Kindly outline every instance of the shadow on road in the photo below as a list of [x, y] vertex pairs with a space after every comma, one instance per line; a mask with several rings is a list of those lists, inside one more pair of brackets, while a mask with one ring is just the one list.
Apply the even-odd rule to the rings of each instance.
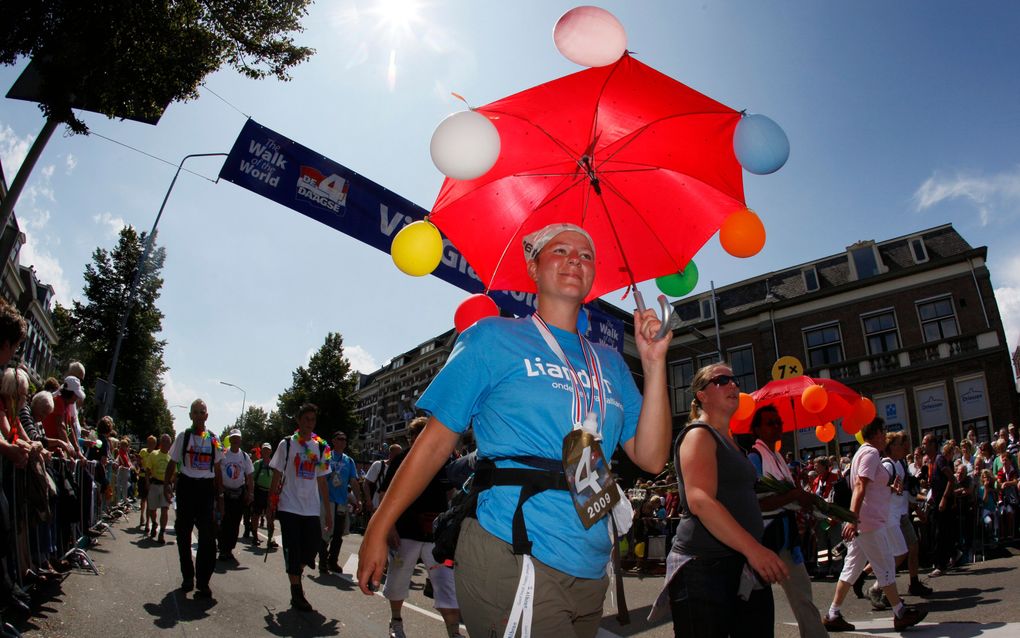
[[275, 636], [290, 637], [322, 637], [339, 635], [338, 626], [338, 621], [334, 619], [328, 619], [316, 611], [306, 612], [290, 609], [280, 612], [274, 612], [267, 607], [265, 616], [266, 630]]
[[619, 625], [614, 612], [611, 612], [607, 605], [601, 626], [619, 636], [630, 636], [644, 632], [651, 628], [667, 625], [672, 623], [671, 615], [667, 613], [661, 618], [654, 622], [650, 622], [646, 620], [652, 605], [648, 604], [638, 608], [631, 607], [629, 611], [630, 623], [624, 626]]
[[215, 599], [203, 601], [188, 599], [182, 591], [176, 589], [167, 593], [159, 603], [145, 603], [143, 607], [147, 613], [155, 617], [154, 625], [162, 629], [168, 629], [172, 628], [182, 621], [195, 621], [209, 616], [208, 612], [216, 603]]

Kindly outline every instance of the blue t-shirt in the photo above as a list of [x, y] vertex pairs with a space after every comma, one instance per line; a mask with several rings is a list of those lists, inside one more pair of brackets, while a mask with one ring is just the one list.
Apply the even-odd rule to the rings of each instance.
[[[530, 319], [487, 318], [461, 334], [447, 362], [417, 402], [417, 407], [430, 413], [452, 431], [461, 432], [473, 424], [479, 457], [535, 456], [560, 460], [563, 439], [572, 429], [571, 411], [574, 386], [564, 366], [546, 343]], [[523, 507], [534, 558], [568, 575], [585, 578], [602, 578], [612, 548], [605, 518], [585, 531], [568, 493], [560, 490], [548, 490], [531, 497]], [[602, 426], [602, 450], [608, 459], [619, 445], [634, 437], [642, 400], [623, 358], [614, 349], [594, 344], [603, 369], [607, 416]], [[477, 518], [482, 527], [508, 544], [512, 542], [512, 519], [521, 489], [516, 486], [496, 486], [479, 494]], [[577, 335], [549, 326], [586, 390], [591, 385]], [[497, 461], [497, 466], [521, 466], [507, 461]]]
[[330, 475], [327, 479], [330, 501], [337, 504], [346, 505], [348, 501], [348, 488], [350, 480], [357, 477], [357, 468], [352, 458], [345, 454], [333, 456], [329, 462], [330, 470]]

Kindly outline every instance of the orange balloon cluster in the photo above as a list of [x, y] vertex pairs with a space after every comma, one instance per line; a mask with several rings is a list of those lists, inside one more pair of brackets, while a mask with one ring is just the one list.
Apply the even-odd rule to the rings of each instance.
[[766, 232], [760, 219], [751, 209], [743, 209], [729, 215], [723, 223], [720, 229], [720, 243], [726, 252], [736, 257], [743, 258], [751, 257], [759, 252], [765, 244]]
[[739, 420], [749, 419], [753, 414], [755, 409], [755, 399], [749, 394], [741, 392], [739, 396], [739, 404], [737, 409], [733, 416], [734, 419]]
[[816, 438], [823, 443], [828, 443], [835, 437], [836, 429], [834, 425], [830, 422], [816, 427], [815, 430]]
[[826, 407], [828, 403], [828, 395], [826, 391], [822, 386], [814, 385], [805, 389], [801, 396], [801, 402], [804, 408], [810, 413], [815, 414], [822, 412]]
[[848, 434], [855, 435], [867, 424], [874, 420], [876, 413], [876, 409], [873, 402], [866, 397], [862, 397], [854, 406], [851, 414], [843, 419], [843, 428]]

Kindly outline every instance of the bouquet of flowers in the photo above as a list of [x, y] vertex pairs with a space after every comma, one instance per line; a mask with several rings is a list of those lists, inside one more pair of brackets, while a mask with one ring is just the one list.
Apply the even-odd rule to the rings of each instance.
[[[845, 508], [825, 500], [812, 493], [812, 514], [821, 519], [834, 519], [844, 522], [858, 524], [858, 519], [854, 514]], [[755, 488], [756, 492], [760, 494], [784, 494], [795, 489], [800, 489], [788, 481], [766, 475], [758, 479]], [[784, 508], [795, 510], [802, 509], [795, 503], [789, 503]]]

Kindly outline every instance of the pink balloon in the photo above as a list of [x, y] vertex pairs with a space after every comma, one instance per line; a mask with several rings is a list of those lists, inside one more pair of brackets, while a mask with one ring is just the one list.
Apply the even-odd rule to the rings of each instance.
[[591, 6], [580, 6], [568, 11], [560, 17], [555, 26], [553, 36], [555, 45], [562, 55], [579, 65], [589, 67], [607, 66], [616, 62], [625, 53], [627, 45], [626, 33], [621, 23], [609, 12], [599, 7]]
[[495, 316], [499, 316], [499, 310], [497, 305], [488, 295], [482, 294], [476, 294], [467, 298], [458, 306], [454, 317], [455, 327], [458, 333], [462, 333], [473, 325], [478, 321], [486, 317]]

